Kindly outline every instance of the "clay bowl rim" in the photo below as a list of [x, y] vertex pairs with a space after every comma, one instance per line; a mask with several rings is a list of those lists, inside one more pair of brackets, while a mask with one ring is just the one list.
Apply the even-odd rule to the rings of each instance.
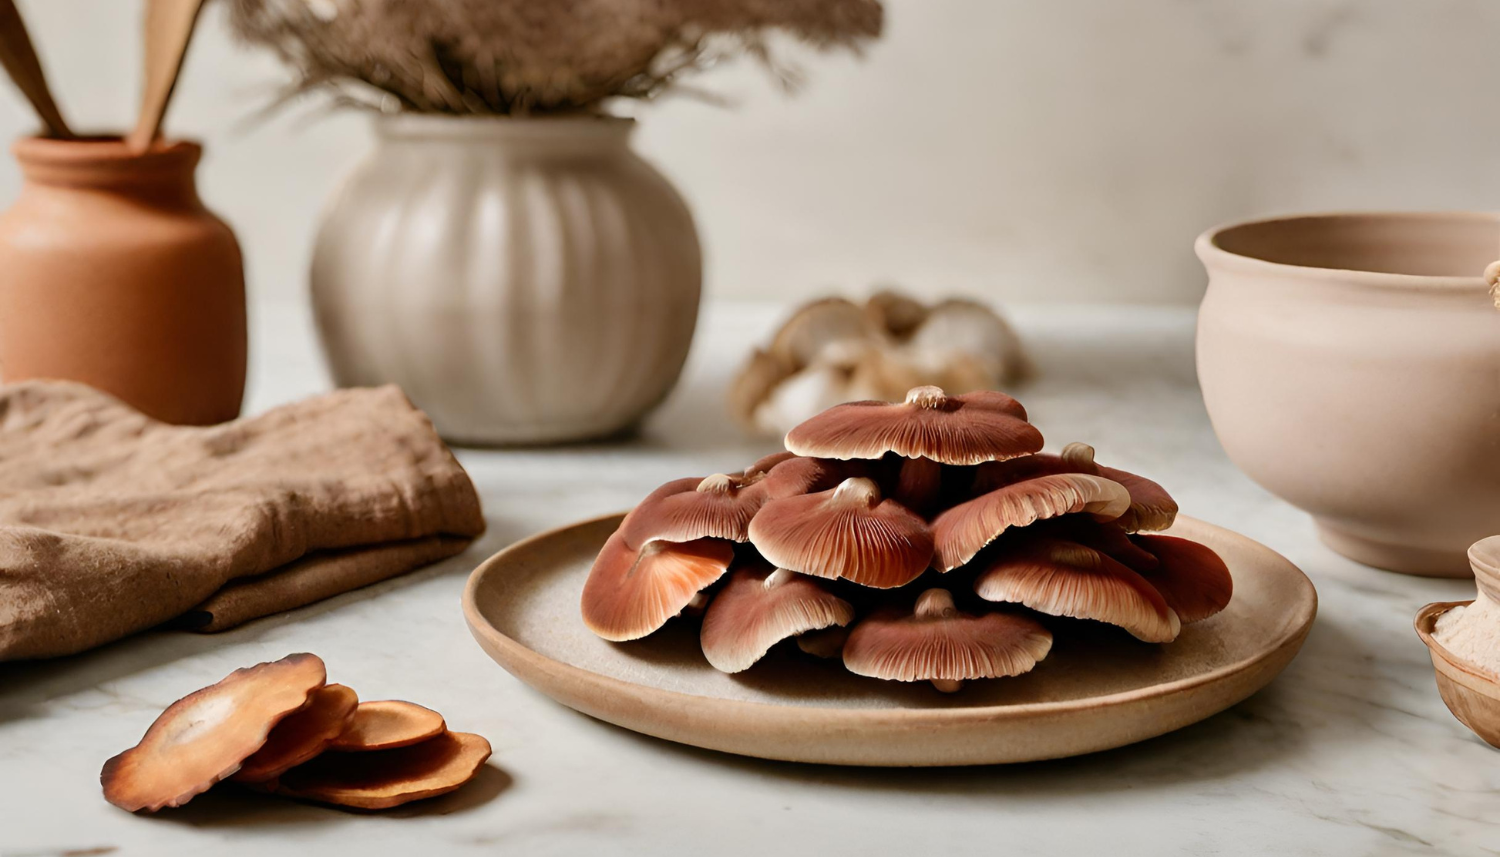
[[1303, 221], [1361, 220], [1464, 221], [1486, 221], [1500, 226], [1500, 212], [1464, 211], [1413, 211], [1374, 210], [1370, 211], [1331, 211], [1282, 214], [1220, 224], [1201, 233], [1194, 242], [1195, 253], [1209, 271], [1229, 269], [1255, 274], [1294, 276], [1299, 279], [1369, 287], [1427, 292], [1473, 291], [1487, 294], [1488, 286], [1481, 274], [1470, 276], [1446, 276], [1390, 273], [1346, 268], [1327, 268], [1277, 262], [1224, 249], [1217, 243], [1223, 234], [1233, 229]]
[[[836, 717], [855, 726], [943, 727], [991, 720], [1002, 716], [1017, 717], [1071, 713], [1163, 697], [1217, 682], [1256, 668], [1289, 646], [1298, 651], [1316, 622], [1320, 601], [1315, 585], [1308, 576], [1279, 553], [1236, 532], [1217, 527], [1268, 552], [1297, 571], [1309, 593], [1305, 618], [1290, 624], [1264, 652], [1206, 673], [1168, 682], [1095, 697], [1011, 705], [966, 706], [947, 708], [830, 708], [826, 711], [800, 717]], [[610, 692], [629, 696], [639, 685], [613, 676], [597, 673], [540, 653], [503, 632], [489, 622], [479, 604], [478, 591], [484, 579], [482, 572], [508, 554], [523, 553], [531, 544], [552, 539], [567, 530], [623, 520], [627, 512], [618, 512], [582, 519], [548, 529], [511, 544], [483, 560], [468, 577], [462, 597], [462, 610], [472, 635], [506, 651], [509, 656], [558, 676], [607, 688]], [[652, 697], [680, 706], [690, 704], [724, 715], [737, 713], [749, 716], [772, 712], [782, 713], [788, 707], [772, 703], [704, 696], [649, 686]]]
[[1437, 620], [1441, 615], [1458, 606], [1467, 606], [1473, 603], [1474, 599], [1464, 601], [1434, 602], [1423, 606], [1417, 613], [1414, 619], [1414, 627], [1419, 637], [1433, 655], [1439, 658], [1452, 669], [1500, 688], [1500, 675], [1476, 666], [1454, 654], [1435, 639], [1432, 633]]

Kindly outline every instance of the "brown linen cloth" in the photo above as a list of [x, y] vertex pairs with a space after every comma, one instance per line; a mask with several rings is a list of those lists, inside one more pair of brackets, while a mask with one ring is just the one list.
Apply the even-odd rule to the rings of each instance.
[[179, 617], [201, 630], [219, 630], [393, 576], [456, 553], [485, 529], [480, 503], [471, 481], [420, 411], [395, 387], [342, 390], [276, 409], [256, 417], [209, 428], [163, 425], [90, 388], [66, 382], [27, 382], [0, 388], [0, 661], [55, 656], [82, 651]]

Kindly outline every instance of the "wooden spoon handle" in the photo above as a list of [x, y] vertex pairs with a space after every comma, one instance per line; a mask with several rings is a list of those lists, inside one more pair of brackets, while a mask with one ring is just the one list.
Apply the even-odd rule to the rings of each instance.
[[145, 90], [138, 122], [126, 139], [128, 149], [137, 152], [145, 152], [157, 137], [180, 72], [204, 0], [147, 0], [145, 24]]
[[64, 138], [74, 137], [52, 96], [39, 60], [18, 9], [12, 0], [0, 0], [0, 63], [43, 121], [49, 136]]

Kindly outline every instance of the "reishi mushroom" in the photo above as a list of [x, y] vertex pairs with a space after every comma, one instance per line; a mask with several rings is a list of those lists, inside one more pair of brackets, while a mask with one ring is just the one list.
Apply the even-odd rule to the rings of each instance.
[[[728, 673], [748, 669], [778, 642], [795, 637], [799, 650], [818, 657], [840, 657], [850, 672], [903, 681], [931, 681], [942, 690], [954, 690], [969, 679], [1020, 674], [1046, 655], [1052, 637], [1034, 616], [1072, 617], [1117, 625], [1144, 642], [1169, 643], [1188, 624], [1222, 611], [1232, 597], [1233, 579], [1223, 561], [1209, 547], [1178, 537], [1140, 534], [1172, 526], [1178, 507], [1159, 483], [1096, 463], [1094, 447], [1073, 442], [1055, 454], [1041, 452], [1042, 438], [1019, 401], [990, 390], [950, 397], [938, 386], [917, 386], [900, 402], [859, 401], [836, 405], [787, 431], [785, 452], [770, 454], [736, 474], [671, 482], [651, 494], [606, 542], [583, 589], [584, 623], [605, 639], [624, 641], [650, 634], [674, 616], [703, 616], [698, 639], [709, 664]], [[955, 573], [981, 600], [1014, 605], [975, 616], [958, 610], [949, 590], [928, 588], [938, 574]], [[894, 300], [871, 301], [865, 312], [890, 315], [881, 325], [927, 323], [931, 313]], [[848, 306], [818, 309], [848, 324]], [[924, 590], [911, 611], [899, 608], [916, 588]], [[782, 344], [788, 350], [806, 345], [794, 335]]]
[[383, 809], [452, 792], [472, 779], [492, 753], [490, 743], [479, 735], [461, 732], [446, 732], [436, 737], [402, 748], [355, 753], [326, 753], [286, 773], [271, 788], [276, 794], [359, 809]]
[[703, 653], [711, 665], [725, 673], [739, 673], [760, 660], [777, 642], [813, 631], [848, 625], [854, 619], [854, 608], [832, 592], [827, 582], [784, 569], [747, 569], [732, 571], [727, 583], [712, 601], [704, 617], [700, 635]]
[[233, 781], [256, 784], [269, 782], [294, 767], [314, 758], [328, 748], [347, 729], [358, 705], [357, 693], [341, 684], [329, 684], [314, 691], [302, 709], [286, 717], [272, 729], [265, 744], [245, 760], [238, 772], [232, 776]]
[[966, 680], [1020, 675], [1029, 671], [1049, 653], [1053, 637], [1039, 622], [1023, 616], [999, 612], [976, 615], [959, 612], [949, 591], [936, 588], [922, 592], [909, 614], [890, 607], [865, 618], [853, 628], [843, 648], [843, 663], [852, 673], [902, 682], [929, 681], [941, 692], [956, 692]]
[[727, 570], [734, 558], [734, 549], [728, 541], [707, 538], [681, 543], [651, 541], [638, 550], [628, 548], [622, 532], [618, 531], [608, 540], [593, 566], [583, 591], [582, 606], [584, 623], [599, 637], [616, 642], [638, 639], [652, 633], [687, 607], [701, 590], [717, 581]]
[[932, 533], [922, 519], [892, 500], [882, 498], [879, 487], [870, 478], [854, 477], [827, 491], [784, 498], [766, 503], [750, 524], [750, 541], [763, 557], [775, 566], [823, 578], [841, 578], [874, 588], [891, 588], [905, 585], [920, 576], [930, 563], [933, 547]]
[[359, 752], [392, 749], [413, 745], [441, 735], [446, 731], [446, 722], [442, 715], [426, 707], [402, 700], [379, 700], [360, 702], [345, 730], [329, 745], [329, 749], [344, 752]]
[[112, 804], [132, 812], [180, 806], [240, 769], [243, 762], [265, 744], [274, 726], [306, 704], [310, 696], [326, 682], [326, 668], [316, 655], [303, 653], [237, 670], [219, 682], [183, 698], [163, 711], [136, 746], [108, 760], [100, 773], [104, 796]]

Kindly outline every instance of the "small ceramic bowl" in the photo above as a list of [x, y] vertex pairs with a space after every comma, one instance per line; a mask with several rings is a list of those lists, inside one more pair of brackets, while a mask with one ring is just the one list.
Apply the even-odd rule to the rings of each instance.
[[1391, 570], [1435, 576], [1469, 576], [1463, 550], [1500, 522], [1500, 408], [1500, 317], [1481, 273], [1500, 252], [1500, 215], [1478, 213], [1369, 213], [1282, 217], [1213, 229], [1199, 238], [1196, 249], [1210, 276], [1199, 318], [1196, 362], [1204, 400], [1217, 435], [1229, 457], [1254, 480], [1288, 502], [1312, 514], [1324, 543], [1358, 562]]
[[1415, 620], [1416, 631], [1429, 650], [1436, 673], [1436, 681], [1440, 695], [1454, 716], [1492, 746], [1500, 748], [1500, 676], [1458, 658], [1433, 638], [1432, 633], [1438, 617], [1455, 607], [1469, 605], [1471, 601], [1429, 603], [1419, 611]]

